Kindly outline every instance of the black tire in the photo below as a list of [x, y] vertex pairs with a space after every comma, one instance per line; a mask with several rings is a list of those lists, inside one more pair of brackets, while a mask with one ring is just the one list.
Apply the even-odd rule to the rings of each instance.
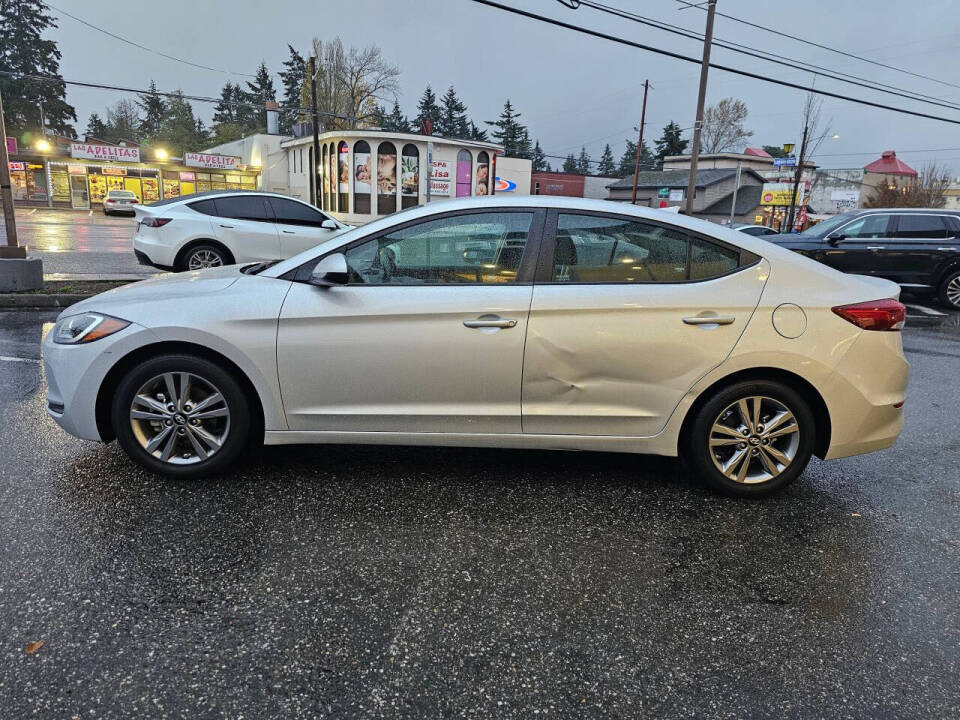
[[[960, 310], [960, 296], [956, 295], [957, 289], [960, 284], [960, 268], [949, 271], [940, 284], [938, 291], [938, 298], [943, 305], [954, 310]], [[950, 294], [954, 294], [957, 301], [951, 300]], [[954, 286], [952, 289], [951, 284]]]
[[219, 266], [234, 264], [233, 258], [220, 246], [215, 243], [197, 243], [188, 249], [177, 264], [177, 271], [184, 271], [190, 270], [191, 260], [194, 256], [209, 253], [219, 258]]
[[[221, 472], [234, 462], [248, 447], [251, 435], [251, 411], [250, 404], [237, 379], [229, 372], [209, 360], [187, 354], [171, 354], [160, 356], [139, 364], [128, 372], [121, 381], [114, 396], [111, 411], [112, 424], [120, 446], [137, 463], [157, 474], [186, 479], [206, 477]], [[213, 386], [222, 396], [229, 415], [229, 427], [221, 446], [207, 457], [191, 464], [176, 464], [162, 460], [146, 450], [138, 438], [130, 415], [135, 396], [145, 383], [165, 373], [188, 373]], [[187, 438], [177, 439], [174, 447], [188, 449]], [[139, 422], [140, 433], [153, 428]]]
[[[713, 490], [729, 496], [745, 498], [766, 496], [778, 492], [790, 484], [802, 473], [813, 454], [816, 430], [814, 416], [808, 403], [793, 389], [779, 382], [764, 380], [753, 380], [740, 382], [720, 390], [698, 408], [681, 447], [681, 458], [698, 479]], [[744, 483], [728, 478], [717, 466], [710, 442], [712, 428], [722, 414], [733, 404], [743, 398], [767, 397], [781, 404], [794, 415], [798, 431], [792, 461], [776, 475], [767, 480], [753, 483]], [[762, 472], [761, 458], [749, 459], [750, 467]], [[716, 453], [735, 452], [741, 445], [731, 448], [717, 448]], [[746, 452], [759, 452], [759, 448], [745, 443]], [[787, 442], [789, 438], [774, 439], [769, 444]]]

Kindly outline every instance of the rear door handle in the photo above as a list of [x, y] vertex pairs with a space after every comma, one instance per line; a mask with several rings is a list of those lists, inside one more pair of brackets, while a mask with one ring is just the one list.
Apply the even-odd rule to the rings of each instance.
[[483, 318], [471, 320], [464, 320], [463, 325], [468, 328], [512, 328], [517, 325], [517, 321], [513, 319], [504, 319], [497, 317], [491, 318]]
[[295, 234], [295, 231], [285, 230], [280, 231], [285, 234]]
[[867, 246], [867, 249], [873, 251], [884, 250], [886, 246]]
[[233, 225], [221, 224], [218, 225], [222, 228], [233, 229], [234, 227]]
[[735, 322], [735, 316], [726, 315], [722, 316], [701, 316], [687, 317], [683, 318], [683, 323], [690, 325], [707, 325], [711, 324], [720, 325], [729, 325]]
[[947, 247], [938, 247], [937, 250], [940, 251], [951, 251], [955, 252], [958, 251], [958, 248], [953, 246], [949, 246]]

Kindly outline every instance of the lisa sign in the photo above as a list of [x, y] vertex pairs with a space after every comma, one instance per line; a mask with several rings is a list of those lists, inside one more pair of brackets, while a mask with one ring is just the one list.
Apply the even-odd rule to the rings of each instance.
[[125, 147], [77, 142], [73, 142], [71, 146], [71, 157], [78, 159], [113, 161], [140, 162], [140, 152], [138, 147]]
[[213, 169], [230, 170], [237, 169], [240, 164], [241, 157], [215, 154], [210, 154], [188, 152], [184, 154], [184, 164], [189, 167]]

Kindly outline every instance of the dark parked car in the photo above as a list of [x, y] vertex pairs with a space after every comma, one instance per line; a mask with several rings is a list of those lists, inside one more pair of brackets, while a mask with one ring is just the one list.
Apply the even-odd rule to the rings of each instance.
[[882, 277], [898, 283], [906, 291], [921, 294], [934, 294], [948, 307], [960, 310], [960, 211], [900, 208], [861, 210], [838, 215], [795, 235], [781, 235], [771, 240], [844, 272]]

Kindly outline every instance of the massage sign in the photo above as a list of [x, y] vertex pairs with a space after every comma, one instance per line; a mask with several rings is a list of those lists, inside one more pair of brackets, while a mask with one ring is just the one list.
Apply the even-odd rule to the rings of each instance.
[[140, 162], [140, 152], [138, 147], [127, 147], [79, 142], [73, 142], [71, 146], [71, 156], [76, 159], [83, 159], [105, 161]]

